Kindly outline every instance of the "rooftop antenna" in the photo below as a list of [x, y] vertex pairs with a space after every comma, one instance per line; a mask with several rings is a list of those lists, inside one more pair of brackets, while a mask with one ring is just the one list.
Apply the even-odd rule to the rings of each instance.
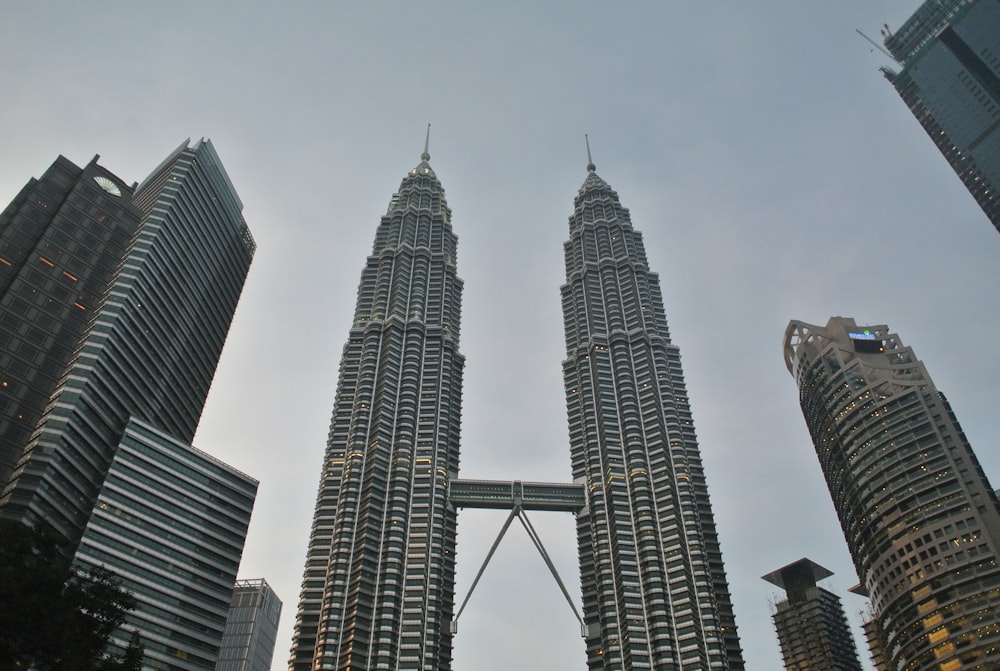
[[594, 172], [596, 169], [596, 167], [592, 161], [591, 155], [591, 151], [589, 143], [589, 135], [585, 134], [585, 139], [587, 151], [587, 158], [588, 162], [586, 168], [588, 172]]
[[431, 124], [428, 122], [425, 140], [425, 145], [423, 153], [421, 155], [421, 161], [429, 161], [430, 157], [429, 150], [429, 137]]
[[859, 29], [856, 29], [856, 32], [877, 49], [882, 53], [893, 61], [898, 62], [893, 55], [884, 48], [869, 37]]

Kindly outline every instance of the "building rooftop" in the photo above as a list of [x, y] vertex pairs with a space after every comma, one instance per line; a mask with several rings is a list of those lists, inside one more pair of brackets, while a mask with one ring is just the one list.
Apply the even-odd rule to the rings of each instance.
[[802, 558], [763, 576], [762, 579], [786, 590], [786, 584], [796, 578], [806, 577], [811, 579], [813, 583], [833, 575], [833, 572], [807, 558]]

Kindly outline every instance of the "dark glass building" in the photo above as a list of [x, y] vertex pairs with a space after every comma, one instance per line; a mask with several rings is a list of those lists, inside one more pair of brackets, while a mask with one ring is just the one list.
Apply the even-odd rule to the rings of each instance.
[[642, 238], [616, 193], [590, 166], [569, 220], [569, 240], [564, 244], [566, 281], [561, 290], [567, 353], [563, 366], [568, 415], [573, 479], [587, 487], [589, 506], [577, 519], [588, 667], [595, 670], [644, 669], [744, 669], [729, 590], [677, 346], [671, 342], [658, 276], [649, 269]]
[[798, 384], [801, 407], [860, 580], [859, 592], [870, 598], [874, 619], [866, 628], [877, 663], [898, 671], [985, 671], [1000, 667], [1000, 504], [944, 396], [935, 387], [923, 363], [886, 325], [858, 326], [852, 318], [833, 317], [824, 328], [793, 320], [786, 329], [784, 351], [786, 365]]
[[817, 585], [818, 581], [833, 575], [830, 571], [810, 560], [804, 558], [763, 576], [763, 579], [783, 589], [787, 598], [774, 601], [772, 615], [781, 650], [785, 671], [862, 671], [853, 637], [839, 597], [833, 593]]
[[233, 593], [222, 644], [215, 671], [269, 671], [273, 656], [282, 603], [265, 580], [237, 580]]
[[39, 179], [32, 178], [0, 215], [0, 405], [0, 492], [6, 483], [42, 414], [56, 385], [77, 348], [137, 230], [141, 214], [131, 201], [132, 188], [97, 163], [97, 156], [82, 169], [61, 155]]
[[362, 272], [354, 318], [344, 349], [300, 596], [289, 668], [298, 671], [326, 669], [447, 669], [451, 666], [455, 560], [456, 510], [447, 501], [448, 483], [458, 472], [463, 356], [458, 352], [462, 283], [456, 274], [456, 240], [443, 188], [431, 167], [426, 149], [419, 164], [405, 177], [377, 228], [373, 249]]
[[900, 71], [884, 68], [883, 72], [994, 225], [1000, 231], [1000, 4], [994, 0], [928, 0], [894, 33], [885, 32], [885, 45], [902, 67]]

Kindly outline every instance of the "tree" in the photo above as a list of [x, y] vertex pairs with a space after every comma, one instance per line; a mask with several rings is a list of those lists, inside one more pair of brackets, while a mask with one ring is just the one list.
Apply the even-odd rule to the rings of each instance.
[[112, 572], [104, 567], [86, 571], [72, 565], [66, 542], [49, 529], [35, 529], [20, 523], [4, 520], [0, 524], [0, 671], [22, 669], [40, 671], [140, 671], [142, 663], [142, 648], [136, 633], [125, 653], [121, 658], [105, 652], [109, 639], [136, 604], [134, 597], [122, 587]]

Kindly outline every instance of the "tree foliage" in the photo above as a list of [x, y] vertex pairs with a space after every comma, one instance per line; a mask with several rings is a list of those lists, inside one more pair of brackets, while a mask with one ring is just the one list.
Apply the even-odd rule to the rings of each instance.
[[142, 648], [136, 634], [124, 655], [118, 657], [105, 652], [109, 639], [136, 604], [132, 595], [123, 589], [112, 572], [102, 567], [84, 571], [72, 565], [65, 543], [53, 532], [31, 528], [16, 522], [0, 521], [0, 671], [28, 670], [43, 671], [140, 671], [142, 663]]

